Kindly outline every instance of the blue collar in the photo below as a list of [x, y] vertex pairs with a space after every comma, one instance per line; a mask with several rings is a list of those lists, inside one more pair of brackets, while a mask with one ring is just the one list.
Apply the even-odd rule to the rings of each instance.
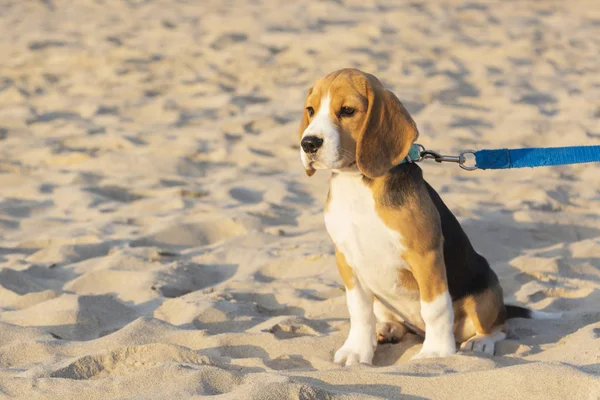
[[411, 163], [419, 160], [421, 155], [421, 146], [417, 144], [413, 144], [410, 149], [406, 157], [402, 160], [400, 162], [398, 165], [400, 165], [407, 162]]

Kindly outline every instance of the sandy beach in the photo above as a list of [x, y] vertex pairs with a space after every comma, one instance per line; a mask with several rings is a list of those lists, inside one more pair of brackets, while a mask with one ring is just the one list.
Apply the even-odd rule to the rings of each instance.
[[342, 368], [333, 363], [333, 355], [346, 338], [349, 326], [344, 289], [322, 218], [329, 176], [323, 170], [307, 178], [300, 161], [297, 134], [305, 93], [317, 78], [338, 68], [355, 67], [375, 75], [402, 100], [420, 128], [420, 144], [452, 155], [464, 149], [600, 144], [600, 2], [590, 0], [554, 1], [435, 1], [131, 0], [0, 0], [0, 389], [1, 399], [241, 399], [600, 399], [600, 163], [535, 169], [466, 172], [451, 164], [421, 163], [425, 177], [455, 214], [476, 247], [499, 276], [507, 302], [564, 315], [559, 320], [510, 320], [508, 338], [497, 345], [495, 357], [465, 351], [449, 358], [412, 361], [423, 341], [411, 333], [398, 344], [379, 345], [373, 365]]

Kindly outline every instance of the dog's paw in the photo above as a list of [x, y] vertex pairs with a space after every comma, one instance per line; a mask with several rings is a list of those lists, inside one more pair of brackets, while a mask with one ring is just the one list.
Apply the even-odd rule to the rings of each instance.
[[497, 332], [490, 335], [479, 335], [472, 337], [466, 341], [461, 344], [460, 349], [464, 351], [470, 351], [481, 352], [490, 355], [494, 355], [495, 349], [495, 343], [506, 338], [506, 334], [503, 332]]
[[452, 351], [448, 350], [436, 351], [425, 351], [421, 350], [418, 354], [412, 357], [412, 360], [426, 359], [431, 358], [441, 358], [450, 356], [455, 354], [456, 350]]
[[360, 364], [372, 364], [375, 349], [377, 344], [375, 336], [375, 331], [365, 331], [351, 332], [344, 345], [334, 354], [334, 362], [341, 365], [350, 366]]
[[485, 337], [474, 337], [462, 343], [460, 349], [464, 351], [470, 351], [481, 352], [486, 354], [493, 355], [495, 348], [495, 342]]
[[353, 347], [344, 345], [335, 353], [334, 360], [335, 363], [345, 366], [350, 366], [360, 364], [366, 364], [371, 365], [373, 360], [374, 352], [372, 346], [364, 346], [361, 348], [353, 348]]
[[415, 360], [419, 359], [436, 358], [447, 357], [452, 355], [456, 353], [456, 345], [453, 338], [448, 338], [443, 340], [436, 339], [432, 340], [428, 340], [426, 339], [420, 352], [411, 359]]
[[403, 325], [397, 322], [387, 321], [389, 322], [383, 322], [377, 323], [376, 328], [376, 332], [377, 342], [381, 344], [388, 343], [398, 343], [402, 338], [408, 332], [407, 328]]

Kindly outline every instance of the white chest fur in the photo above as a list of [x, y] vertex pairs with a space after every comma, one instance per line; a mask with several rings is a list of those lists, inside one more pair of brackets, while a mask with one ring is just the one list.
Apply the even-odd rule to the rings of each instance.
[[362, 180], [362, 176], [358, 174], [340, 173], [333, 176], [331, 180], [329, 205], [325, 215], [325, 223], [329, 234], [338, 250], [344, 254], [346, 260], [360, 280], [364, 284], [376, 295], [384, 297], [397, 297], [401, 289], [397, 285], [400, 270], [408, 267], [402, 257], [404, 250], [400, 233], [387, 227], [376, 211], [372, 190]]

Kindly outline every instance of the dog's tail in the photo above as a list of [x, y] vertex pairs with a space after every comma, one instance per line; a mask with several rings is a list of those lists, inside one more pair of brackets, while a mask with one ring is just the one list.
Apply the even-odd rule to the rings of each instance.
[[562, 317], [562, 313], [553, 313], [531, 310], [527, 308], [513, 305], [505, 305], [507, 319], [517, 318], [534, 319], [557, 319]]

